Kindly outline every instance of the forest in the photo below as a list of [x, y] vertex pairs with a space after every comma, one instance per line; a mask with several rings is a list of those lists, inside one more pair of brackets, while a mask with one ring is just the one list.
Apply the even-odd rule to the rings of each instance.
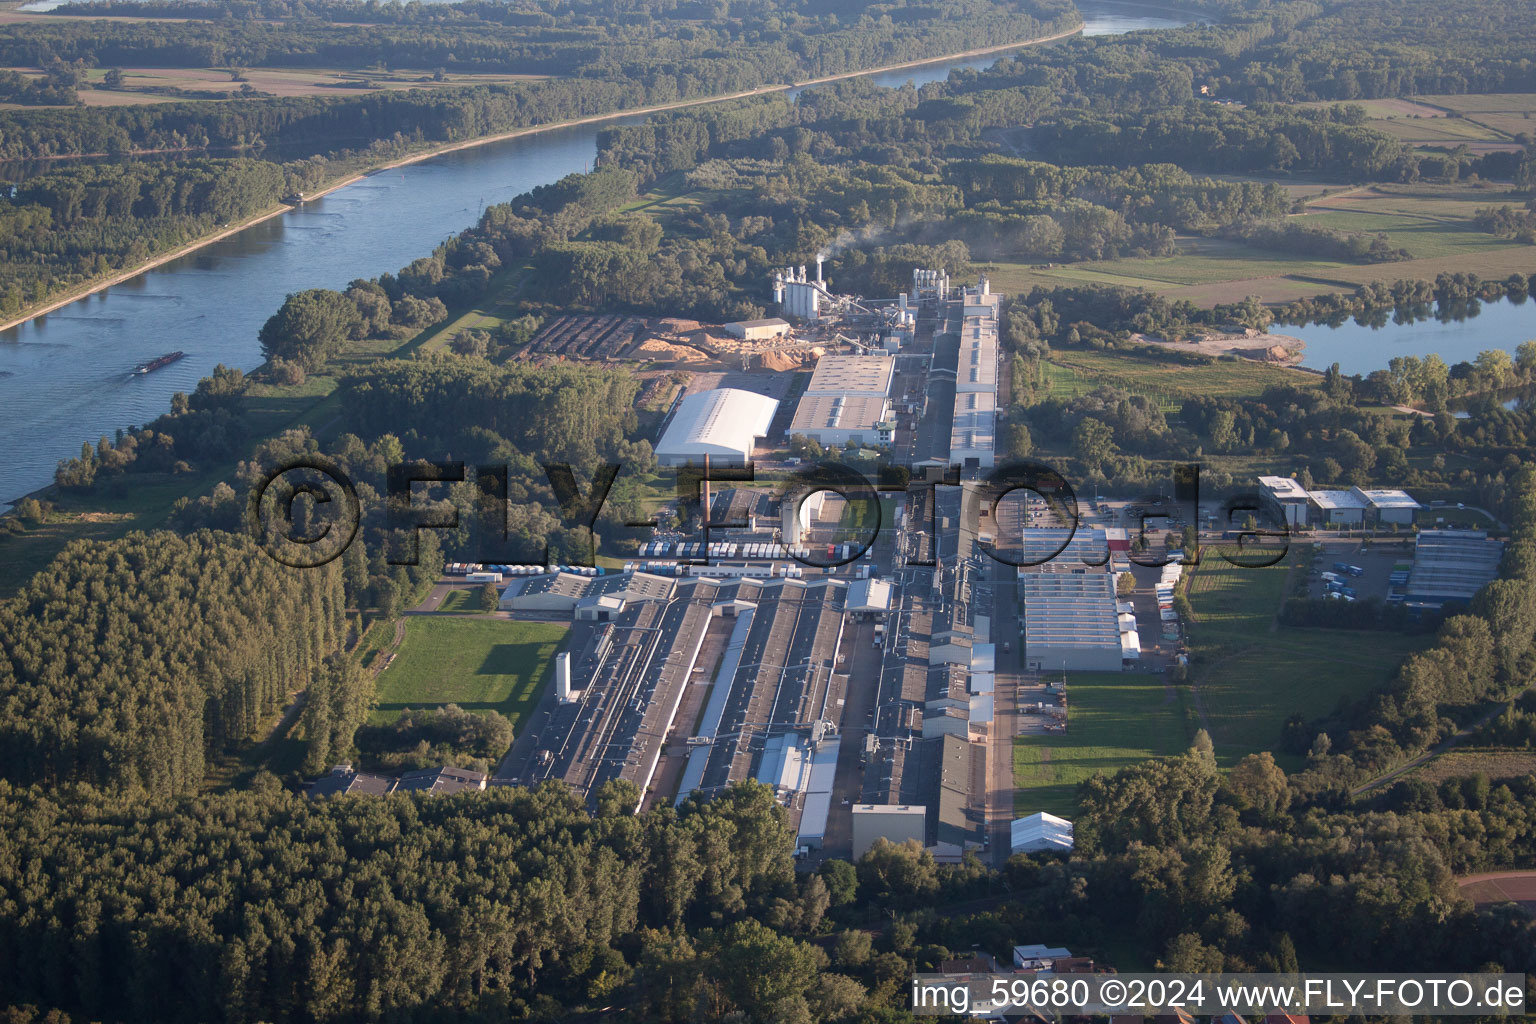
[[244, 219], [275, 206], [288, 189], [288, 178], [283, 167], [266, 161], [202, 159], [173, 164], [149, 163], [92, 164], [61, 168], [22, 180], [13, 199], [0, 202], [0, 277], [5, 283], [0, 294], [0, 316], [9, 316], [52, 295], [108, 273], [141, 264], [151, 256], [190, 242], [225, 224]]
[[[0, 632], [7, 638], [0, 661], [0, 776], [18, 783], [75, 784], [173, 794], [194, 791], [201, 785], [208, 756], [238, 748], [262, 734], [279, 708], [288, 702], [293, 681], [324, 676], [328, 658], [342, 649], [344, 608], [338, 571], [296, 571], [277, 564], [246, 537], [200, 532], [185, 537], [163, 532], [130, 535], [121, 541], [73, 545], [16, 597], [0, 606]], [[348, 746], [368, 695], [355, 687], [338, 702], [349, 709], [334, 724]]]

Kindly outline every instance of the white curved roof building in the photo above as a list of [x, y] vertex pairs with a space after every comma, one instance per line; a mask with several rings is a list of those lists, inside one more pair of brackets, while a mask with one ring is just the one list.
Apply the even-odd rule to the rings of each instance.
[[778, 402], [764, 395], [739, 389], [725, 388], [688, 395], [679, 405], [655, 449], [658, 462], [665, 466], [676, 466], [691, 462], [701, 464], [706, 456], [714, 463], [739, 465], [749, 461], [756, 438], [766, 436], [778, 408]]

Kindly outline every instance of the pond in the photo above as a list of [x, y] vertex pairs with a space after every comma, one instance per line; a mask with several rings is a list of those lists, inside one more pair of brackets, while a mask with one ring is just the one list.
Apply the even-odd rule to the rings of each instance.
[[1468, 301], [1443, 318], [1434, 315], [1406, 323], [1394, 322], [1390, 313], [1383, 325], [1363, 325], [1351, 319], [1336, 327], [1318, 323], [1305, 326], [1275, 325], [1274, 332], [1299, 337], [1306, 343], [1302, 365], [1321, 371], [1336, 362], [1344, 373], [1363, 375], [1387, 367], [1389, 360], [1398, 356], [1424, 356], [1435, 353], [1448, 364], [1474, 360], [1483, 350], [1502, 349], [1512, 354], [1520, 343], [1536, 338], [1536, 301], [1515, 302], [1505, 297], [1492, 302]]

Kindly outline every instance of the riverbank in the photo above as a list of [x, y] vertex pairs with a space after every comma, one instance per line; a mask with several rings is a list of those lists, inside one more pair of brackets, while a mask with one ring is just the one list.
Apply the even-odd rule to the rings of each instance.
[[[962, 52], [830, 75], [798, 82], [760, 86], [753, 89], [646, 106], [527, 127], [431, 147], [409, 155], [350, 172], [306, 197], [308, 203], [378, 172], [421, 162], [446, 154], [560, 129], [590, 125], [630, 117], [640, 117], [698, 106], [764, 96], [840, 81], [992, 55], [1058, 41], [1083, 32], [1084, 22], [1077, 26], [1048, 36], [968, 50]], [[289, 211], [289, 204], [277, 204], [241, 222], [200, 237], [173, 250], [79, 286], [0, 323], [0, 332], [9, 330], [157, 268]]]

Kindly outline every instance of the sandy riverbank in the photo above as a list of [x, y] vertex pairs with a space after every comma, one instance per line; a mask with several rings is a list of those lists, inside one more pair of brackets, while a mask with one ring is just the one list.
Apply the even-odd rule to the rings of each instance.
[[[1060, 40], [1082, 32], [1083, 25], [1053, 35], [879, 67], [836, 74], [794, 83], [769, 85], [743, 91], [624, 110], [528, 127], [440, 146], [371, 167], [306, 196], [306, 201], [317, 199], [373, 173], [417, 163], [441, 155], [549, 131], [765, 95], [832, 82], [996, 54]], [[238, 224], [223, 229], [100, 280], [85, 285], [0, 324], [0, 331], [8, 330], [163, 265], [290, 210], [288, 204], [279, 204]]]

